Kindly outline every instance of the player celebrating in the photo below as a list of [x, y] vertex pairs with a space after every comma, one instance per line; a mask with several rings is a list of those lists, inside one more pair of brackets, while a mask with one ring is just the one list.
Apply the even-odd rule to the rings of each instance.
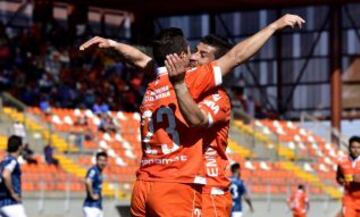
[[309, 209], [309, 200], [307, 195], [306, 194], [305, 189], [303, 185], [298, 185], [297, 191], [288, 198], [288, 205], [291, 210], [292, 210], [293, 214], [294, 217], [306, 217], [306, 214]]
[[[132, 204], [132, 212], [133, 216], [145, 216], [145, 211], [149, 216], [161, 213], [164, 216], [174, 216], [175, 214], [171, 212], [171, 203], [175, 203], [174, 198], [183, 199], [181, 207], [176, 206], [181, 210], [186, 210], [193, 207], [194, 196], [190, 195], [195, 195], [193, 187], [188, 182], [192, 179], [192, 183], [204, 183], [203, 177], [193, 176], [196, 169], [200, 170], [199, 158], [194, 158], [199, 152], [197, 141], [194, 138], [192, 145], [188, 146], [185, 141], [180, 147], [177, 143], [179, 140], [179, 128], [184, 129], [184, 123], [178, 125], [173, 121], [171, 112], [178, 111], [176, 103], [170, 103], [168, 102], [160, 106], [164, 109], [158, 109], [154, 111], [161, 111], [160, 115], [154, 115], [152, 110], [144, 110], [142, 126], [144, 126], [143, 141], [144, 145], [143, 162], [138, 174], [138, 181], [135, 185]], [[301, 25], [304, 21], [300, 17], [293, 15], [286, 15], [258, 33], [237, 45], [223, 57], [218, 60], [214, 63], [201, 66], [202, 70], [193, 70], [188, 72], [184, 79], [186, 84], [180, 86], [189, 100], [192, 96], [195, 100], [199, 100], [200, 95], [217, 84], [221, 83], [221, 77], [226, 74], [234, 67], [252, 56], [271, 36], [275, 31], [283, 28], [289, 25], [293, 26], [297, 24]], [[104, 48], [115, 48], [127, 58], [132, 63], [142, 68], [148, 68], [151, 59], [136, 49], [126, 45], [98, 37], [95, 37], [81, 46], [80, 49], [85, 49], [94, 44]], [[165, 75], [165, 69], [160, 67], [158, 77], [153, 84], [148, 86], [148, 90], [145, 95], [144, 102], [153, 105], [162, 102], [158, 99], [170, 97], [176, 100], [173, 94], [174, 90], [168, 84], [170, 82], [161, 77]], [[184, 45], [183, 41], [178, 41], [172, 48], [169, 37], [162, 44], [165, 49], [161, 51], [163, 61], [166, 59], [164, 54], [177, 53], [178, 57], [174, 54], [171, 58], [179, 58], [186, 62], [188, 57], [187, 53], [183, 48], [179, 50], [179, 45]], [[162, 208], [156, 205], [155, 200], [151, 201], [154, 197], [144, 197], [140, 194], [152, 194], [147, 192], [151, 184], [154, 190], [157, 182], [162, 183], [160, 189], [168, 191], [169, 200], [162, 200]], [[152, 125], [163, 120], [163, 115], [168, 116], [169, 123], [157, 129]], [[188, 129], [184, 134], [187, 139], [191, 138], [190, 134], [194, 132], [197, 139], [201, 135], [201, 131]], [[184, 74], [169, 74], [172, 85]], [[188, 184], [177, 186], [173, 184], [169, 189], [163, 187], [169, 182]], [[196, 113], [201, 120], [198, 124], [204, 124], [209, 119], [203, 119], [203, 113]], [[175, 114], [175, 121], [186, 119], [179, 114]], [[167, 155], [177, 153], [178, 155], [173, 158], [163, 158]], [[164, 65], [159, 61], [161, 55], [154, 55], [159, 65]], [[144, 175], [148, 186], [142, 186], [140, 181], [144, 181]], [[179, 160], [189, 162], [181, 166], [178, 163]], [[166, 130], [170, 135], [158, 136]], [[187, 153], [184, 155], [180, 155], [185, 146]], [[181, 178], [176, 178], [183, 173], [188, 175]], [[163, 81], [164, 86], [154, 87]], [[189, 215], [187, 210], [187, 214], [177, 213], [178, 216]], [[184, 177], [192, 177], [189, 179], [184, 183]], [[198, 150], [194, 152], [190, 152], [190, 148]], [[167, 176], [162, 175], [158, 176], [160, 171]], [[178, 192], [173, 192], [177, 187], [179, 187]], [[157, 191], [157, 196], [161, 196], [160, 191]], [[181, 103], [178, 96], [176, 96], [180, 105]], [[174, 52], [171, 52], [171, 49], [178, 49]], [[179, 193], [189, 195], [185, 197]], [[172, 72], [178, 72], [182, 70], [175, 70]], [[197, 208], [195, 215], [199, 214]], [[192, 123], [187, 118], [186, 122]], [[192, 168], [191, 171], [184, 168]], [[155, 131], [158, 135], [153, 135]], [[170, 189], [174, 190], [170, 194]], [[142, 199], [147, 198], [147, 202]], [[153, 138], [158, 140], [151, 141]], [[180, 107], [181, 111], [185, 109]], [[180, 190], [185, 187], [184, 191]], [[165, 141], [165, 144], [160, 141]], [[159, 119], [159, 121], [153, 119]]]
[[337, 182], [345, 188], [343, 199], [342, 198], [343, 207], [342, 209], [344, 217], [360, 217], [360, 137], [356, 136], [350, 138], [349, 143], [349, 156], [345, 157], [342, 157], [339, 161], [337, 173]]
[[25, 211], [21, 201], [21, 169], [17, 159], [20, 155], [22, 151], [22, 141], [21, 137], [16, 136], [12, 136], [8, 138], [7, 150], [8, 154], [5, 158], [0, 165], [1, 176], [0, 191], [0, 215], [10, 217], [26, 217]]
[[86, 197], [83, 206], [83, 210], [85, 217], [101, 217], [103, 216], [102, 207], [102, 194], [101, 194], [103, 179], [102, 172], [106, 166], [107, 164], [107, 154], [104, 152], [100, 152], [96, 154], [96, 165], [90, 168], [87, 172], [85, 180], [86, 192]]
[[231, 165], [231, 174], [232, 172], [230, 191], [232, 196], [233, 204], [232, 210], [231, 217], [241, 217], [243, 216], [242, 207], [242, 199], [243, 197], [246, 203], [247, 203], [249, 207], [251, 212], [254, 212], [254, 210], [251, 199], [249, 195], [246, 187], [245, 184], [241, 178], [240, 168], [240, 164], [239, 163], [235, 163]]

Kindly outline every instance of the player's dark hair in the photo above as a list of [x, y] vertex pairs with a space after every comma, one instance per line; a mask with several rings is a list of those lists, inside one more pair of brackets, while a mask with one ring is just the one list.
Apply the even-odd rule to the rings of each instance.
[[221, 57], [227, 53], [232, 47], [233, 45], [224, 37], [219, 35], [213, 34], [209, 34], [201, 39], [200, 42], [205, 43], [203, 44], [209, 45], [215, 48], [216, 50], [214, 54], [216, 60], [217, 59]]
[[188, 46], [188, 44], [185, 39], [182, 30], [178, 28], [177, 28], [172, 27], [161, 30], [153, 42], [153, 53], [154, 59], [158, 65], [158, 66], [162, 66], [166, 65], [164, 64], [167, 55], [175, 53], [179, 55], [183, 52], [187, 52]]
[[360, 137], [358, 136], [352, 136], [349, 140], [349, 148], [353, 142], [355, 142], [360, 143]]
[[18, 136], [14, 135], [13, 135], [8, 138], [7, 147], [7, 152], [12, 153], [13, 153], [17, 152], [22, 145], [22, 138]]
[[103, 152], [98, 152], [96, 155], [96, 160], [97, 160], [101, 157], [103, 157], [108, 158], [108, 157], [107, 153], [102, 151]]
[[232, 173], [234, 173], [238, 170], [240, 170], [240, 164], [239, 163], [235, 163], [231, 165], [230, 169]]
[[298, 189], [303, 190], [305, 189], [303, 188], [305, 188], [303, 184], [299, 184], [298, 187]]

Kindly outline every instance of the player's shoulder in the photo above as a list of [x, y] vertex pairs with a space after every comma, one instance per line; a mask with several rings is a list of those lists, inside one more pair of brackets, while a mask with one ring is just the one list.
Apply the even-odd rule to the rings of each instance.
[[231, 178], [231, 182], [234, 184], [238, 185], [242, 185], [243, 184], [243, 180], [242, 180], [238, 178], [233, 178], [235, 177]]
[[88, 174], [90, 175], [94, 175], [98, 174], [98, 170], [96, 166], [93, 166], [88, 169]]
[[5, 157], [3, 161], [4, 164], [11, 164], [9, 163], [13, 164], [17, 164], [18, 163], [16, 158], [12, 156], [9, 155]]
[[348, 162], [349, 161], [349, 157], [345, 155], [339, 155], [337, 158], [337, 163], [339, 164], [343, 164]]

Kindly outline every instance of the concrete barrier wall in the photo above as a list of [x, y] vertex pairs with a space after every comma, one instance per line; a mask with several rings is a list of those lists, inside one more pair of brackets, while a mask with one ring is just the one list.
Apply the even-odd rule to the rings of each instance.
[[[62, 199], [46, 199], [42, 202], [36, 199], [30, 199], [24, 200], [24, 204], [28, 217], [79, 217], [83, 216], [82, 209], [83, 200], [79, 198], [77, 199], [72, 199], [68, 202]], [[245, 208], [244, 213], [244, 217], [288, 217], [292, 216], [287, 207], [284, 199], [274, 199], [269, 202], [265, 199], [255, 199], [254, 201], [255, 213], [250, 213], [245, 203], [244, 206]], [[335, 217], [336, 213], [340, 210], [340, 201], [331, 201], [324, 199], [310, 200], [311, 209], [307, 217]], [[104, 217], [114, 217], [119, 216], [124, 217], [128, 217], [129, 206], [129, 202], [121, 202], [110, 200], [106, 200], [104, 203]], [[120, 215], [116, 207], [121, 207], [123, 215]]]

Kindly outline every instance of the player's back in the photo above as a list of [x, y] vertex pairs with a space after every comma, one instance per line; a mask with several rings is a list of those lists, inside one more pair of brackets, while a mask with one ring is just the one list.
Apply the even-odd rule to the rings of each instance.
[[[19, 164], [16, 158], [10, 155], [7, 155], [0, 164], [0, 171], [1, 175], [4, 170], [5, 169], [9, 169], [11, 172], [11, 180], [13, 189], [15, 193], [21, 195], [21, 169]], [[5, 185], [4, 181], [2, 178], [0, 185], [0, 200], [8, 199], [12, 199], [9, 192]]]
[[[141, 131], [143, 155], [140, 168], [137, 174], [138, 180], [151, 181], [176, 182], [187, 183], [195, 183], [204, 184], [206, 181], [203, 176], [202, 145], [202, 140], [205, 130], [188, 126], [180, 111], [178, 106], [175, 92], [166, 72], [166, 68], [160, 68], [157, 78], [148, 84], [140, 110], [142, 119], [141, 124]], [[217, 85], [214, 71], [210, 63], [209, 65], [199, 67], [186, 73], [185, 81], [193, 98], [198, 101], [201, 94], [209, 90]]]
[[244, 183], [241, 179], [236, 177], [232, 177], [231, 180], [230, 193], [231, 191], [233, 202], [233, 207], [232, 211], [242, 211], [242, 197], [246, 192], [247, 194], [247, 190]]

